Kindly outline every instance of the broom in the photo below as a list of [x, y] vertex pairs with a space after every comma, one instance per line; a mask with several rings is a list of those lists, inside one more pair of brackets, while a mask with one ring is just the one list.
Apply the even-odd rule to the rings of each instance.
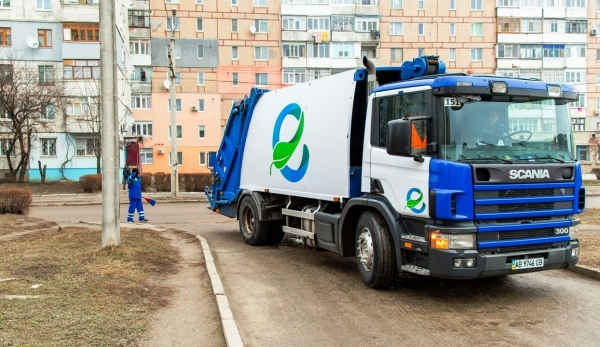
[[152, 206], [154, 206], [156, 202], [155, 200], [148, 197], [142, 197], [143, 199], [144, 200]]

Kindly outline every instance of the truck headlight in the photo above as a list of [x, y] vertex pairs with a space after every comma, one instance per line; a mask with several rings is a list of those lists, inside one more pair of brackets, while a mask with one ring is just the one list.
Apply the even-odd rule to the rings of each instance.
[[431, 233], [431, 247], [437, 249], [475, 249], [475, 234], [450, 234], [440, 233], [439, 231], [435, 231]]
[[577, 225], [573, 226], [570, 226], [569, 229], [570, 240], [574, 240], [578, 239], [578, 236], [579, 226]]

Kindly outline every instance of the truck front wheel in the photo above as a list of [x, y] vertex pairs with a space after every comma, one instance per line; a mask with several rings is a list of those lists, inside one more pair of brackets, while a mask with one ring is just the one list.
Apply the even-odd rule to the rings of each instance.
[[383, 217], [378, 213], [370, 211], [366, 211], [361, 214], [357, 224], [356, 233], [357, 264], [363, 281], [370, 287], [376, 289], [387, 289], [392, 285], [397, 275], [396, 260], [391, 233]]
[[239, 213], [239, 227], [245, 243], [249, 245], [258, 246], [264, 245], [267, 241], [270, 233], [269, 222], [261, 222], [259, 219], [258, 208], [254, 200], [251, 196], [247, 196], [240, 202]]

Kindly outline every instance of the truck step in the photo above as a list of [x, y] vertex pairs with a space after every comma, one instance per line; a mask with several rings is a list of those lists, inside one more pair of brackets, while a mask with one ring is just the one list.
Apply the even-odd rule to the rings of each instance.
[[420, 275], [429, 276], [430, 274], [430, 270], [414, 265], [402, 265], [401, 268], [401, 270], [413, 273]]
[[303, 237], [306, 237], [312, 240], [314, 240], [314, 233], [312, 233], [308, 231], [290, 227], [286, 226], [283, 226], [282, 230], [287, 233], [288, 233]]

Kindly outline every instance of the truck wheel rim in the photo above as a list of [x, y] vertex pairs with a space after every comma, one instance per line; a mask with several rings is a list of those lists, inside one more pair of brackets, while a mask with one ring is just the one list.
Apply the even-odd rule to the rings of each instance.
[[371, 234], [369, 229], [364, 226], [361, 230], [357, 243], [357, 252], [359, 260], [361, 264], [366, 271], [370, 271], [372, 267], [373, 263], [373, 244]]
[[252, 212], [249, 208], [244, 211], [243, 217], [243, 221], [244, 225], [243, 231], [247, 236], [251, 236], [253, 232], [254, 221], [254, 217]]

